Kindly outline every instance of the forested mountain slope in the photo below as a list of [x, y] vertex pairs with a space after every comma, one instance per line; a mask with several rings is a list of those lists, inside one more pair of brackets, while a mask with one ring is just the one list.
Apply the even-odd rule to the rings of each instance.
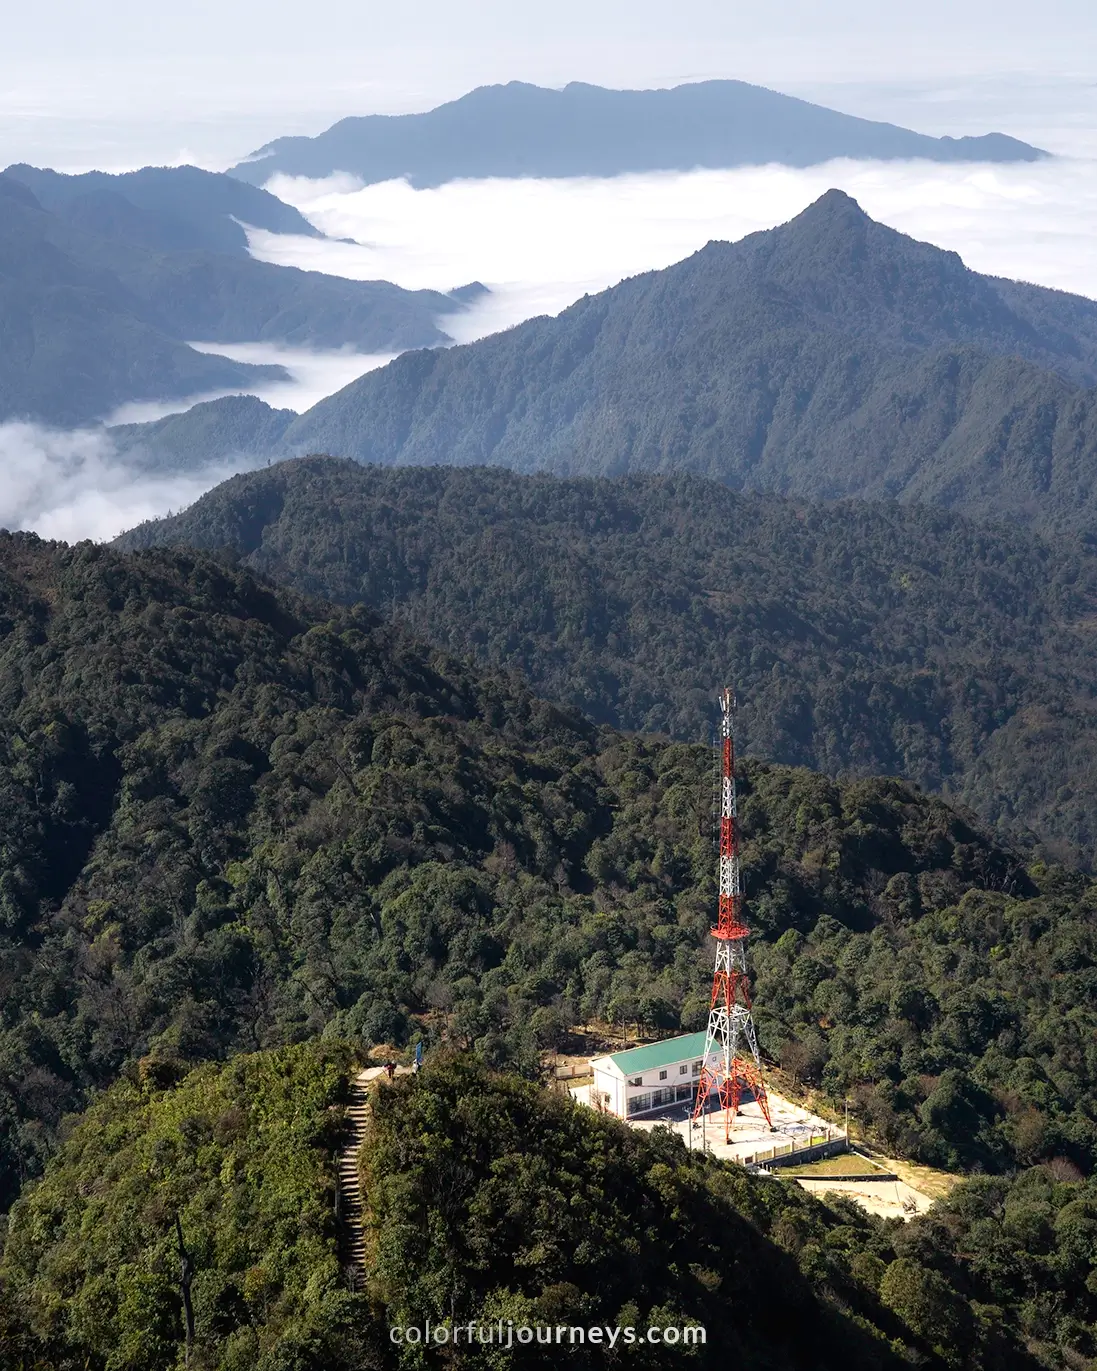
[[558, 91], [519, 82], [483, 87], [425, 113], [347, 117], [316, 137], [279, 137], [233, 168], [231, 174], [259, 186], [278, 173], [322, 178], [336, 172], [352, 173], [366, 184], [403, 177], [416, 186], [434, 186], [456, 178], [608, 176], [654, 170], [717, 168], [774, 163], [804, 166], [841, 157], [949, 161], [1028, 161], [1047, 154], [1003, 134], [939, 139], [884, 123], [856, 118], [741, 81], [713, 80], [654, 90], [612, 90], [574, 81]]
[[112, 451], [132, 468], [177, 472], [201, 469], [209, 465], [211, 452], [220, 451], [244, 466], [246, 459], [261, 459], [277, 447], [285, 430], [296, 416], [296, 411], [271, 407], [253, 395], [239, 394], [201, 402], [152, 422], [110, 425], [106, 432]]
[[[5, 1207], [55, 1146], [61, 1115], [148, 1055], [168, 1069], [329, 1032], [397, 1046], [426, 1032], [529, 1072], [572, 1023], [603, 1019], [665, 1031], [702, 1027], [707, 1012], [714, 899], [709, 749], [621, 736], [418, 646], [362, 609], [338, 610], [308, 602], [198, 555], [161, 551], [127, 555], [86, 544], [70, 549], [22, 535], [0, 538], [0, 954], [0, 1193]], [[898, 781], [831, 782], [811, 772], [749, 763], [741, 776], [744, 872], [750, 897], [759, 1022], [764, 1051], [854, 1108], [888, 1144], [930, 1161], [995, 1169], [1062, 1156], [1087, 1169], [1097, 1158], [1097, 1012], [1092, 881], [1024, 862], [964, 815]]]
[[[350, 1293], [339, 1270], [331, 1182], [350, 1053], [336, 1041], [252, 1055], [169, 1082], [150, 1071], [107, 1092], [72, 1130], [46, 1174], [14, 1212], [0, 1270], [0, 1352], [7, 1366], [47, 1365], [57, 1371], [175, 1371], [183, 1355], [184, 1323], [178, 1286], [177, 1215], [190, 1263], [194, 1340], [186, 1361], [198, 1371], [394, 1371], [400, 1367], [540, 1368], [665, 1367], [672, 1356], [696, 1367], [726, 1366], [729, 1356], [748, 1371], [892, 1371], [904, 1368], [1031, 1371], [1082, 1366], [1094, 1335], [1088, 1259], [1097, 1209], [1093, 1186], [1039, 1167], [1011, 1181], [982, 1179], [963, 1184], [929, 1216], [898, 1225], [871, 1217], [847, 1200], [824, 1206], [793, 1185], [754, 1178], [660, 1134], [636, 1133], [521, 1080], [490, 1074], [472, 1059], [433, 1053], [420, 1075], [376, 1090], [363, 1170], [369, 1217], [365, 1292]], [[543, 1340], [500, 1348], [465, 1338], [454, 1357], [452, 1330], [500, 1323], [503, 1329], [541, 1326]], [[672, 1349], [648, 1342], [648, 1329], [703, 1327], [705, 1341]], [[424, 1351], [392, 1331], [423, 1326], [450, 1328], [451, 1345]]]
[[69, 252], [50, 238], [51, 221], [26, 186], [0, 175], [0, 309], [5, 323], [0, 336], [0, 420], [30, 418], [66, 425], [84, 423], [131, 399], [172, 398], [210, 390], [254, 387], [262, 381], [286, 375], [281, 368], [248, 366], [190, 349], [159, 322], [148, 317], [142, 305], [117, 277]]
[[1091, 858], [1096, 841], [1097, 757], [1091, 661], [1097, 566], [1085, 550], [1049, 545], [1014, 527], [984, 528], [935, 509], [851, 502], [813, 507], [767, 495], [741, 494], [692, 476], [570, 481], [483, 469], [387, 469], [313, 457], [234, 477], [178, 516], [138, 528], [119, 540], [127, 548], [171, 543], [208, 550], [231, 548], [246, 564], [300, 591], [394, 615], [419, 637], [497, 668], [519, 670], [538, 691], [616, 727], [664, 732], [692, 742], [709, 736], [713, 683], [733, 674], [741, 696], [740, 743], [745, 752], [833, 773], [896, 774], [961, 797], [991, 823], [1034, 830]]
[[[1072, 527], [1091, 526], [1097, 427], [1097, 304], [1082, 298], [982, 276], [967, 269], [959, 257], [872, 222], [847, 195], [832, 190], [790, 223], [732, 244], [714, 242], [678, 265], [625, 281], [562, 312], [462, 347], [406, 354], [317, 404], [286, 428], [277, 451], [287, 455], [323, 452], [386, 465], [492, 465], [576, 475], [690, 471], [736, 486], [825, 499], [852, 496], [940, 503], [976, 516]], [[228, 444], [213, 442], [209, 457], [228, 456]]]
[[[0, 297], [5, 325], [0, 338], [0, 418], [31, 419], [65, 425], [87, 424], [130, 400], [178, 398], [212, 390], [247, 389], [284, 374], [281, 368], [253, 368], [194, 350], [186, 341], [235, 343], [257, 341], [353, 347], [368, 354], [447, 341], [438, 319], [466, 308], [461, 300], [432, 291], [407, 291], [385, 282], [356, 282], [256, 261], [239, 250], [232, 234], [222, 243], [219, 218], [207, 212], [196, 222], [140, 210], [115, 190], [95, 192], [94, 207], [79, 199], [63, 203], [56, 215], [43, 207], [22, 180], [0, 174]], [[185, 245], [205, 237], [218, 243], [216, 250]], [[243, 197], [262, 194], [224, 178]], [[173, 233], [185, 246], [171, 246]]]
[[573, 474], [690, 470], [733, 484], [822, 499], [853, 495], [938, 501], [980, 516], [1087, 521], [1097, 440], [1097, 405], [1092, 388], [1097, 358], [1097, 306], [1043, 292], [1012, 292], [966, 269], [958, 257], [874, 224], [847, 196], [832, 191], [788, 225], [732, 244], [713, 243], [677, 267], [635, 278], [565, 311], [460, 349], [409, 354], [322, 401], [287, 430], [284, 442], [294, 452], [324, 452], [387, 464], [489, 464]]

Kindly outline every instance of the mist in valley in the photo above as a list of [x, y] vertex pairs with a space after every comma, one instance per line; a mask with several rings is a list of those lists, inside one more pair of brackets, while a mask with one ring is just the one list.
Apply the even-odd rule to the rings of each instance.
[[[559, 85], [572, 78], [635, 88], [725, 75], [760, 82], [862, 117], [888, 120], [935, 135], [1002, 131], [1053, 151], [1051, 161], [1005, 165], [838, 162], [803, 170], [776, 166], [593, 179], [464, 181], [419, 191], [401, 180], [363, 188], [346, 176], [319, 181], [275, 177], [268, 189], [299, 208], [329, 240], [249, 232], [251, 252], [262, 260], [358, 279], [445, 290], [478, 280], [491, 290], [440, 324], [457, 345], [542, 314], [552, 314], [631, 275], [667, 266], [715, 239], [735, 239], [790, 219], [832, 185], [846, 190], [875, 219], [956, 252], [974, 269], [1097, 297], [1097, 129], [1091, 77], [1080, 58], [1094, 14], [1072, 0], [1053, 0], [1035, 33], [1022, 6], [902, 6], [883, 16], [866, 5], [824, 15], [799, 0], [786, 0], [779, 11], [746, 15], [694, 0], [667, 32], [662, 9], [582, 11], [585, 47], [560, 40], [580, 14], [485, 7], [473, 18], [437, 5], [430, 20], [393, 13], [379, 26], [340, 0], [326, 0], [306, 35], [292, 8], [238, 6], [216, 17], [264, 58], [247, 64], [210, 42], [197, 13], [175, 25], [169, 52], [160, 25], [110, 7], [94, 17], [70, 4], [65, 24], [49, 20], [49, 60], [43, 58], [43, 13], [23, 12], [10, 30], [0, 62], [0, 157], [75, 170], [189, 162], [220, 169], [277, 134], [316, 133], [345, 114], [423, 110], [483, 82], [516, 78]], [[45, 536], [100, 538], [189, 502], [226, 474], [222, 469], [168, 476], [138, 469], [116, 452], [105, 427], [66, 433], [27, 423], [0, 424], [0, 525], [37, 528]], [[192, 346], [247, 362], [282, 364], [290, 379], [260, 384], [253, 393], [272, 406], [302, 411], [388, 360], [389, 356], [203, 339]], [[104, 424], [153, 421], [225, 391], [169, 400], [150, 398], [120, 406]]]
[[185, 508], [212, 486], [256, 463], [241, 460], [187, 473], [168, 473], [141, 469], [121, 459], [108, 434], [101, 430], [58, 431], [35, 423], [0, 423], [0, 528], [33, 531], [43, 538], [75, 542], [83, 539], [106, 540], [143, 521]]
[[[387, 364], [396, 354], [367, 354], [348, 349], [311, 349], [267, 342], [229, 343], [188, 340], [190, 346], [201, 352], [223, 356], [242, 363], [282, 366], [288, 374], [288, 379], [258, 384], [250, 393], [272, 407], [302, 412], [330, 394], [370, 371]], [[130, 402], [117, 408], [104, 421], [106, 426], [150, 422], [187, 409], [196, 404], [240, 391], [213, 390], [178, 400], [146, 400]]]

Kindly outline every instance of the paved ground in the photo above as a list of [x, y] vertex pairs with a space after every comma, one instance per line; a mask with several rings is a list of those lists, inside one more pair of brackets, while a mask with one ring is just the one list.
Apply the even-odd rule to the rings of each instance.
[[[667, 1125], [679, 1134], [688, 1147], [703, 1148], [718, 1158], [741, 1161], [758, 1155], [775, 1146], [806, 1145], [812, 1136], [841, 1137], [841, 1131], [801, 1106], [771, 1091], [768, 1097], [774, 1128], [770, 1131], [758, 1105], [750, 1100], [742, 1106], [734, 1122], [730, 1141], [726, 1141], [723, 1113], [710, 1107], [702, 1123], [689, 1127], [690, 1104], [686, 1102], [631, 1122], [631, 1126], [642, 1130]], [[857, 1182], [838, 1179], [814, 1180], [796, 1178], [798, 1183], [814, 1194], [836, 1193], [848, 1195], [870, 1212], [886, 1216], [908, 1218], [927, 1211], [934, 1197], [902, 1180]], [[572, 1096], [589, 1106], [589, 1086], [571, 1087]], [[891, 1168], [887, 1159], [877, 1155], [876, 1161]], [[775, 1168], [773, 1174], [779, 1176], [781, 1169]]]
[[[689, 1122], [691, 1103], [683, 1102], [632, 1121], [631, 1126], [640, 1129], [668, 1126], [678, 1133], [689, 1147], [703, 1148], [718, 1157], [741, 1161], [771, 1148], [794, 1144], [803, 1147], [812, 1136], [840, 1137], [841, 1132], [804, 1108], [771, 1092], [768, 1097], [774, 1128], [770, 1130], [758, 1105], [752, 1099], [745, 1102], [734, 1120], [730, 1140], [726, 1140], [723, 1113], [710, 1106], [704, 1118], [691, 1128]], [[571, 1089], [574, 1098], [589, 1105], [589, 1087], [581, 1086]]]

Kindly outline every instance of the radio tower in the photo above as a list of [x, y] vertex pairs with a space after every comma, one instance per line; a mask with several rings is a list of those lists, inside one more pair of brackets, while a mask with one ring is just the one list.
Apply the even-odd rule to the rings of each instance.
[[721, 761], [719, 836], [719, 904], [717, 925], [711, 930], [717, 945], [710, 1012], [701, 1073], [692, 1117], [693, 1122], [703, 1116], [710, 1092], [715, 1088], [724, 1116], [726, 1141], [730, 1141], [732, 1125], [744, 1088], [754, 1096], [771, 1130], [772, 1125], [753, 1020], [746, 965], [746, 942], [749, 932], [743, 918], [739, 855], [734, 746], [731, 720], [736, 701], [727, 688], [719, 695], [722, 713], [719, 754]]

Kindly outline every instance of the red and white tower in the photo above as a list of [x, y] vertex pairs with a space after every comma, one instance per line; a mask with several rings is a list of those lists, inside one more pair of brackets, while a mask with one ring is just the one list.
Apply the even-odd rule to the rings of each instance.
[[721, 768], [719, 848], [719, 904], [717, 925], [711, 930], [716, 943], [715, 971], [703, 1061], [692, 1118], [694, 1122], [704, 1114], [710, 1093], [715, 1090], [724, 1113], [725, 1141], [730, 1141], [732, 1126], [744, 1089], [750, 1092], [760, 1107], [768, 1125], [772, 1126], [753, 1018], [746, 965], [746, 942], [749, 932], [743, 916], [740, 870], [732, 713], [736, 702], [727, 688], [720, 695], [722, 715], [719, 749]]

